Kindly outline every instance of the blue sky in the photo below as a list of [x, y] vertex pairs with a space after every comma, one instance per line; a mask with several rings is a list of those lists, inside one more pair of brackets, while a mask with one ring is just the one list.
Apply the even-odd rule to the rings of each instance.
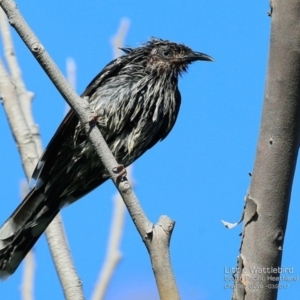
[[[257, 1], [251, 4], [239, 1], [139, 1], [101, 1], [91, 0], [84, 3], [67, 0], [62, 2], [57, 0], [38, 2], [29, 0], [17, 2], [21, 12], [60, 68], [64, 73], [66, 59], [71, 56], [77, 63], [77, 90], [80, 94], [89, 82], [112, 58], [110, 39], [116, 33], [121, 17], [128, 17], [132, 21], [125, 44], [135, 46], [153, 36], [184, 43], [195, 50], [209, 54], [216, 59], [214, 63], [202, 62], [194, 63], [180, 81], [180, 89], [182, 96], [182, 107], [175, 127], [169, 137], [146, 153], [134, 166], [136, 192], [150, 220], [155, 223], [161, 214], [166, 214], [176, 221], [171, 243], [171, 255], [176, 278], [182, 299], [199, 300], [230, 299], [231, 290], [225, 288], [225, 267], [235, 267], [240, 243], [241, 225], [229, 231], [222, 226], [220, 219], [235, 222], [240, 218], [246, 192], [250, 182], [248, 173], [252, 171], [260, 120], [269, 43], [270, 19], [266, 13], [269, 9], [268, 2]], [[112, 210], [112, 196], [116, 190], [109, 182], [62, 212], [66, 232], [77, 270], [82, 281], [85, 295], [89, 299], [104, 258]], [[122, 244], [123, 258], [112, 280], [106, 299], [112, 300], [159, 299], [147, 252], [131, 220], [127, 215]], [[39, 125], [44, 147], [52, 136], [64, 116], [65, 102], [15, 33], [14, 42], [27, 88], [35, 93], [33, 108], [35, 119]], [[1, 175], [0, 182], [0, 223], [4, 222], [20, 201], [20, 182], [24, 177], [18, 152], [2, 109], [0, 113], [0, 131], [3, 141], [0, 155]], [[37, 261], [35, 288], [36, 299], [64, 299], [44, 237], [34, 247]], [[299, 171], [297, 171], [293, 191], [282, 266], [294, 268], [294, 276], [300, 276], [299, 250], [297, 220], [299, 208]], [[0, 284], [1, 299], [19, 299], [19, 289], [22, 272], [22, 266], [10, 279]], [[296, 299], [300, 290], [299, 282], [294, 282], [286, 289], [280, 290], [278, 299]]]

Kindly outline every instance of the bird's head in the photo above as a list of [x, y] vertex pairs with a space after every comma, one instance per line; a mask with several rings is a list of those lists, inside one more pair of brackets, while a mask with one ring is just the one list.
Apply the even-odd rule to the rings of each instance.
[[163, 74], [171, 72], [177, 75], [183, 72], [187, 71], [188, 65], [198, 60], [207, 61], [213, 61], [213, 58], [206, 54], [194, 51], [185, 45], [172, 42], [156, 38], [152, 38], [141, 47], [133, 49], [131, 48], [123, 48], [122, 50], [128, 54], [133, 54], [137, 57], [148, 58], [145, 62], [145, 66], [148, 71], [158, 74]]

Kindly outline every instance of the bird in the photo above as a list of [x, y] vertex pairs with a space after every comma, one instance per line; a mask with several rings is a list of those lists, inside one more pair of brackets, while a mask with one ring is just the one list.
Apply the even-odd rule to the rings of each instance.
[[[152, 37], [146, 42], [135, 48], [131, 47], [120, 48], [125, 54], [107, 64], [103, 69], [90, 83], [80, 97], [86, 97], [92, 111], [95, 121], [111, 151], [120, 165], [127, 167], [158, 142], [166, 138], [175, 124], [181, 104], [181, 96], [178, 86], [178, 78], [188, 70], [188, 66], [195, 61], [213, 61], [212, 57], [206, 54], [194, 51], [186, 45], [158, 38]], [[24, 258], [59, 211], [65, 206], [73, 203], [105, 182], [108, 178], [106, 169], [97, 155], [86, 134], [84, 127], [73, 110], [71, 109], [63, 120], [41, 156], [32, 175], [34, 185], [24, 199], [12, 214], [0, 228], [0, 279], [4, 279], [13, 274]]]

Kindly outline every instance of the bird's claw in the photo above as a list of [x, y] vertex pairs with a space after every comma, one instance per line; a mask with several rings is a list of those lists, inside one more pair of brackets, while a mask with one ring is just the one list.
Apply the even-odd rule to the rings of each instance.
[[[117, 181], [122, 181], [125, 176], [126, 178], [127, 173], [126, 168], [121, 164], [117, 166], [112, 169], [112, 170], [115, 175], [112, 177], [116, 178]], [[109, 178], [111, 178], [111, 175], [109, 173], [106, 173], [102, 174], [102, 176], [104, 179]]]
[[98, 117], [96, 113], [97, 112], [92, 111], [90, 117], [89, 115], [89, 120], [83, 123], [86, 124], [91, 124], [95, 122], [96, 123], [97, 123]]
[[103, 173], [102, 176], [103, 179], [111, 178], [110, 174], [108, 173]]
[[127, 173], [126, 168], [124, 167], [125, 166], [121, 164], [119, 165], [118, 166], [113, 168], [112, 170], [115, 175], [116, 173], [115, 178], [119, 181], [121, 181], [126, 177]]

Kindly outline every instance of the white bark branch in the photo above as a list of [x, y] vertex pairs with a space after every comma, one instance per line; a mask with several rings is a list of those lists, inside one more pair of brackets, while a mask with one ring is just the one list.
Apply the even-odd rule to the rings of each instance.
[[[11, 37], [6, 16], [0, 7], [0, 23], [6, 61], [10, 71], [11, 77], [6, 71], [2, 61], [0, 61], [0, 89], [5, 111], [12, 131], [15, 139], [18, 146], [27, 180], [29, 180], [34, 169], [42, 152], [42, 146], [37, 126], [34, 121], [31, 109], [32, 93], [27, 92], [21, 76], [21, 72], [16, 59]], [[66, 299], [83, 299], [82, 287], [74, 266], [61, 223], [59, 214], [46, 229], [46, 236], [52, 257], [61, 282]], [[26, 278], [32, 271], [27, 269], [28, 265], [26, 262], [25, 269]], [[28, 253], [27, 257], [32, 258], [32, 253]]]
[[69, 247], [67, 241], [62, 222], [61, 216], [62, 215], [58, 214], [51, 223], [48, 227], [46, 231], [46, 235], [47, 241], [51, 250], [51, 255], [62, 286], [65, 298], [69, 300], [83, 300], [84, 296], [82, 288], [82, 283], [76, 271]]
[[[111, 227], [108, 244], [106, 257], [101, 271], [93, 293], [92, 300], [103, 300], [112, 277], [114, 272], [121, 259], [122, 255], [120, 248], [120, 245], [124, 226], [125, 214], [125, 206], [123, 200], [118, 192], [114, 197], [114, 210], [113, 214]], [[113, 37], [112, 42], [113, 55], [115, 59], [116, 58], [121, 55], [119, 48], [124, 44], [125, 37], [126, 37], [130, 22], [129, 19], [123, 18], [120, 23], [119, 28], [117, 34]], [[127, 168], [127, 175], [128, 179], [132, 182], [132, 178], [131, 176], [132, 170], [131, 166]]]
[[22, 79], [22, 73], [18, 63], [12, 39], [8, 22], [5, 14], [0, 7], [0, 27], [3, 44], [5, 60], [7, 64], [9, 70], [10, 76], [16, 89], [16, 93], [23, 112], [24, 112], [24, 116], [31, 133], [31, 138], [36, 145], [38, 149], [42, 149], [42, 146], [40, 136], [39, 129], [32, 116], [31, 109], [31, 103], [33, 99], [34, 95], [32, 92], [27, 91], [26, 87]]
[[[118, 192], [114, 197], [113, 202], [114, 200], [112, 221], [107, 250], [106, 257], [92, 296], [91, 300], [100, 300], [104, 299], [107, 289], [117, 266], [122, 257], [122, 254], [120, 248], [120, 244], [122, 236], [124, 226], [125, 210], [125, 206], [123, 200]], [[131, 171], [131, 167], [128, 167], [127, 170], [128, 177], [131, 179], [130, 175]]]
[[291, 193], [299, 148], [300, 136], [300, 9], [300, 2], [296, 0], [285, 1], [277, 0], [271, 0], [271, 36], [267, 76], [262, 117], [253, 173], [249, 190], [246, 197], [246, 204], [244, 212], [244, 225], [238, 263], [238, 271], [235, 277], [235, 286], [232, 299], [237, 300], [272, 300], [277, 299], [278, 288], [280, 287], [281, 264]]
[[[35, 258], [33, 250], [30, 250], [25, 258], [24, 262], [24, 266], [22, 279], [21, 288], [20, 287], [21, 292], [21, 296], [23, 300], [33, 300], [34, 298], [34, 285], [35, 263]], [[21, 196], [23, 200], [24, 198], [28, 192], [28, 184], [26, 181], [22, 181], [21, 184]]]
[[15, 4], [12, 0], [1, 0], [0, 4], [9, 18], [11, 24], [16, 30], [25, 43], [64, 98], [75, 111], [85, 128], [87, 134], [96, 151], [111, 177], [116, 187], [119, 191], [125, 203], [133, 221], [149, 252], [152, 265], [161, 300], [175, 300], [179, 299], [179, 295], [172, 270], [169, 252], [169, 244], [171, 235], [174, 225], [174, 221], [166, 217], [160, 220], [155, 226], [148, 220], [139, 203], [126, 177], [123, 181], [118, 180], [119, 176], [114, 172], [119, 166], [107, 145], [100, 131], [93, 120], [93, 116], [89, 107], [88, 101], [79, 97], [72, 89], [52, 60], [44, 48], [20, 14]]

